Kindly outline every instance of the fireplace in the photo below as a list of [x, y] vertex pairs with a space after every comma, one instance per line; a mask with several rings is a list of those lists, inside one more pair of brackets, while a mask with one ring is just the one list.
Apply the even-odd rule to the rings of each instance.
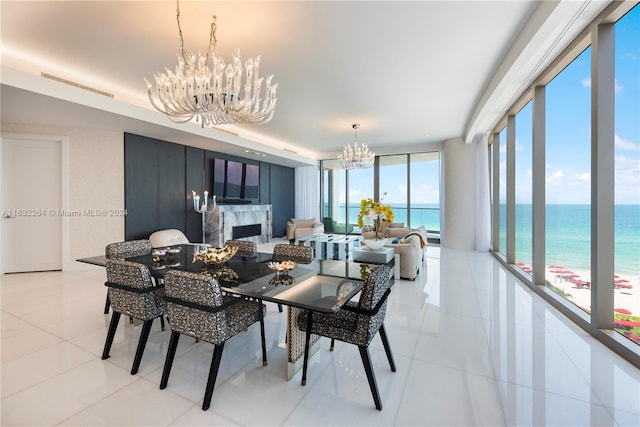
[[234, 226], [232, 229], [232, 238], [235, 239], [246, 238], [244, 237], [260, 236], [262, 233], [262, 228], [261, 224], [251, 224], [249, 225]]
[[272, 232], [271, 211], [271, 205], [245, 204], [247, 205], [217, 205], [216, 210], [211, 209], [206, 212], [206, 242], [217, 247], [221, 247], [227, 240], [234, 239], [241, 239], [259, 244], [268, 243], [271, 239]]

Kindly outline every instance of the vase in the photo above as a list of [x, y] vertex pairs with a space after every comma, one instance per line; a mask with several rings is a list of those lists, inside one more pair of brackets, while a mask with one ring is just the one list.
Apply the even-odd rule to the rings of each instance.
[[365, 239], [362, 241], [365, 246], [371, 250], [379, 250], [384, 247], [385, 243], [386, 243], [386, 239]]

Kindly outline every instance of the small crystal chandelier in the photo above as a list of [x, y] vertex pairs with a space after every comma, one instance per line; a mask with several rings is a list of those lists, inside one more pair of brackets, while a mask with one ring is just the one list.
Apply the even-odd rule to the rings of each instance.
[[[272, 84], [272, 76], [268, 76], [265, 82], [264, 92], [262, 92], [263, 78], [259, 77], [260, 56], [248, 59], [243, 67], [241, 62], [239, 49], [235, 49], [232, 63], [225, 65], [224, 59], [217, 55], [216, 22], [215, 14], [211, 25], [210, 38], [206, 56], [201, 51], [197, 56], [191, 52], [184, 49], [184, 42], [180, 22], [179, 0], [177, 0], [177, 21], [181, 47], [181, 53], [174, 73], [166, 67], [166, 73], [154, 73], [156, 89], [145, 79], [151, 104], [175, 123], [186, 123], [193, 119], [205, 126], [235, 123], [266, 123], [272, 119], [275, 109], [277, 84]], [[212, 67], [208, 66], [210, 57], [212, 61]], [[243, 77], [247, 78], [243, 84]]]
[[372, 167], [375, 157], [375, 153], [369, 150], [367, 144], [359, 144], [357, 140], [357, 132], [361, 124], [356, 123], [351, 126], [355, 130], [353, 147], [349, 144], [344, 147], [343, 152], [338, 154], [338, 160], [341, 168], [350, 170], [353, 169], [364, 169]]

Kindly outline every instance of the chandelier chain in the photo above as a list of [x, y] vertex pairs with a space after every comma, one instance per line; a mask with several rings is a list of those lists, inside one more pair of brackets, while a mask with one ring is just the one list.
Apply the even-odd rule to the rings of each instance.
[[[208, 46], [207, 50], [205, 63], [208, 64], [211, 51], [213, 46], [214, 52], [217, 45], [217, 39], [215, 33], [217, 28], [216, 21], [217, 17], [214, 14], [212, 17], [212, 22], [210, 28], [210, 33]], [[184, 40], [180, 20], [180, 11], [179, 0], [176, 0], [176, 14], [177, 24], [180, 42], [181, 54], [185, 64], [189, 64], [186, 57], [184, 46]]]

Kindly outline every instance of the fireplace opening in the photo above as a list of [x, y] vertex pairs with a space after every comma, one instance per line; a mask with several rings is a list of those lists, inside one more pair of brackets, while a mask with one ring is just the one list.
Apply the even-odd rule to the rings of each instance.
[[261, 224], [250, 224], [252, 225], [234, 226], [232, 229], [232, 239], [238, 239], [247, 237], [258, 236], [262, 235]]

